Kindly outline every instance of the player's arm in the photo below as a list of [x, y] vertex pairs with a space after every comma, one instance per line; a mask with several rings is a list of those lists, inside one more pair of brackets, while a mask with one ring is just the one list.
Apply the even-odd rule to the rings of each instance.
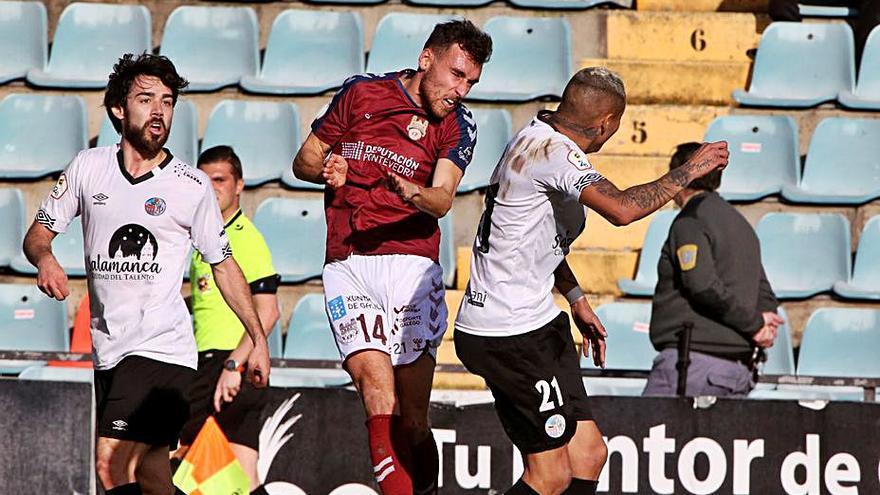
[[564, 258], [554, 272], [554, 285], [559, 292], [564, 295], [570, 305], [572, 316], [578, 329], [583, 337], [582, 351], [585, 357], [590, 357], [590, 350], [592, 350], [592, 357], [595, 365], [604, 368], [607, 332], [601, 322], [592, 309], [566, 259]]
[[617, 226], [627, 225], [652, 213], [667, 203], [693, 180], [719, 168], [726, 166], [729, 155], [726, 142], [704, 143], [684, 165], [669, 172], [655, 181], [621, 190], [605, 178], [582, 190], [580, 197], [580, 202], [601, 215], [611, 223]]
[[456, 190], [465, 172], [448, 159], [442, 158], [438, 160], [430, 188], [421, 186], [407, 180], [393, 173], [389, 173], [389, 187], [399, 195], [404, 201], [412, 204], [420, 210], [436, 218], [441, 218], [451, 209]]
[[326, 184], [334, 189], [341, 187], [345, 182], [348, 166], [346, 160], [339, 155], [331, 154], [332, 147], [317, 137], [314, 133], [310, 133], [294, 159], [292, 166], [294, 175], [301, 180], [319, 184]]
[[26, 257], [38, 270], [37, 279], [37, 284], [40, 290], [49, 296], [61, 301], [69, 295], [68, 279], [61, 266], [52, 252], [51, 243], [57, 233], [34, 220], [23, 241], [23, 250]]

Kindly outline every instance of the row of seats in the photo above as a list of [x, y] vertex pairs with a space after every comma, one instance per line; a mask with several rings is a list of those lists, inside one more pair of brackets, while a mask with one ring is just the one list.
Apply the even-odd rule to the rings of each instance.
[[740, 105], [753, 106], [804, 108], [835, 100], [848, 108], [880, 110], [880, 29], [875, 28], [868, 37], [863, 51], [857, 85], [855, 69], [855, 52], [852, 28], [845, 24], [825, 24], [774, 22], [766, 29], [761, 38], [748, 91], [738, 90], [733, 93], [733, 97]]
[[[33, 179], [61, 171], [77, 152], [88, 147], [85, 105], [81, 97], [31, 94], [10, 94], [0, 102], [0, 179]], [[221, 144], [233, 146], [244, 164], [244, 179], [247, 187], [279, 180], [288, 187], [299, 189], [322, 189], [320, 185], [299, 180], [293, 176], [290, 165], [301, 144], [299, 110], [294, 103], [238, 100], [221, 100], [210, 113], [201, 146], [202, 150]], [[510, 113], [502, 109], [474, 109], [473, 113], [480, 135], [472, 161], [459, 187], [458, 192], [469, 192], [487, 185], [493, 169], [512, 134]], [[181, 99], [177, 104], [167, 146], [171, 152], [187, 163], [195, 163], [199, 151], [197, 125], [198, 119], [196, 107], [189, 101]], [[97, 141], [98, 146], [110, 145], [120, 140], [109, 119], [105, 116]]]
[[[260, 68], [259, 29], [256, 11], [249, 7], [220, 7], [180, 6], [173, 11], [165, 24], [160, 53], [169, 57], [190, 84], [187, 91], [211, 91], [237, 84], [247, 91], [266, 94], [319, 94], [337, 87], [350, 75], [365, 72], [382, 73], [415, 66], [421, 48], [436, 23], [454, 18], [450, 15], [391, 13], [379, 21], [365, 68], [363, 23], [359, 13], [288, 9], [275, 18]], [[46, 16], [44, 4], [33, 2], [0, 2], [0, 31], [9, 28], [13, 35], [0, 37], [0, 54], [9, 53], [9, 58], [0, 57], [0, 83], [22, 77], [35, 86], [63, 88], [104, 88], [114, 63], [122, 54], [152, 51], [149, 11], [144, 6], [84, 3], [72, 3], [61, 13], [50, 56], [46, 62]], [[519, 17], [497, 16], [486, 21], [484, 28], [494, 40], [493, 58], [482, 74], [481, 83], [469, 94], [469, 99], [525, 101], [549, 95], [559, 95], [572, 72], [570, 28], [565, 18]], [[11, 12], [6, 18], [3, 9]]]
[[[769, 281], [777, 297], [784, 299], [800, 299], [831, 291], [844, 299], [880, 300], [880, 215], [872, 217], [865, 225], [859, 240], [854, 266], [851, 271], [851, 245], [849, 220], [838, 214], [769, 213], [762, 217], [756, 228], [761, 247], [762, 262]], [[662, 247], [667, 238], [669, 229], [677, 214], [677, 210], [666, 210], [657, 214], [652, 221], [645, 236], [635, 280], [618, 280], [620, 291], [633, 296], [652, 296], [657, 280], [657, 267]]]
[[[319, 194], [311, 198], [299, 199], [268, 198], [259, 205], [252, 220], [262, 233], [273, 256], [273, 263], [284, 283], [297, 283], [320, 277], [324, 261], [326, 230], [323, 199]], [[16, 272], [31, 275], [36, 274], [36, 270], [25, 258], [21, 250], [21, 245], [27, 222], [21, 191], [10, 188], [0, 188], [0, 266], [9, 266]], [[68, 227], [67, 231], [53, 240], [53, 252], [68, 276], [86, 276], [83, 248], [83, 234], [81, 220], [77, 216]], [[440, 262], [444, 272], [444, 280], [447, 286], [452, 286], [455, 275], [455, 256], [452, 213], [449, 213], [440, 220], [441, 237]], [[290, 249], [290, 239], [300, 240], [295, 251]]]

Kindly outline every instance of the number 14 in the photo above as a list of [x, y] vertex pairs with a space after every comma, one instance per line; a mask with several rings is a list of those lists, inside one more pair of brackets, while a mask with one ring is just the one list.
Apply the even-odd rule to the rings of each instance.
[[[557, 407], [561, 407], [564, 403], [559, 385], [556, 377], [554, 376], [550, 382], [543, 380], [536, 381], [535, 387], [542, 395], [542, 402], [539, 408], [539, 412], [543, 412], [551, 410]], [[556, 391], [557, 404], [551, 398], [551, 386]]]

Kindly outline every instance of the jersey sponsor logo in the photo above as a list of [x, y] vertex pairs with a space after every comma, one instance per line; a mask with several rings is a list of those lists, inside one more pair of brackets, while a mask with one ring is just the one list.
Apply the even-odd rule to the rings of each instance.
[[106, 205], [106, 202], [109, 198], [110, 197], [103, 193], [99, 193], [92, 196], [93, 200], [94, 198], [93, 206], [101, 206]]
[[549, 437], [556, 439], [561, 437], [565, 433], [566, 427], [566, 419], [560, 414], [554, 414], [547, 419], [544, 426], [545, 432]]
[[473, 306], [482, 308], [485, 304], [487, 297], [487, 292], [483, 291], [472, 291], [469, 286], [465, 292], [465, 299], [468, 304]]
[[126, 421], [122, 420], [116, 420], [112, 422], [112, 428], [113, 430], [122, 431], [127, 431], [128, 427], [128, 423]]
[[568, 163], [569, 162], [579, 170], [584, 171], [588, 170], [592, 168], [591, 164], [588, 162], [586, 157], [581, 151], [577, 150], [570, 150], [567, 156]]
[[342, 318], [347, 314], [343, 297], [342, 296], [338, 296], [327, 303], [328, 312], [333, 322]]
[[428, 127], [428, 120], [421, 119], [417, 116], [413, 116], [410, 122], [407, 127], [408, 136], [411, 140], [416, 141], [420, 140], [426, 135]]
[[68, 182], [65, 173], [62, 173], [59, 177], [51, 192], [51, 197], [56, 200], [60, 199], [68, 190]]
[[340, 344], [349, 344], [355, 340], [359, 333], [359, 325], [357, 319], [352, 319], [347, 323], [341, 323], [339, 324], [337, 333]]
[[157, 239], [150, 231], [141, 225], [133, 224], [126, 224], [115, 231], [108, 245], [108, 259], [103, 259], [100, 253], [90, 261], [89, 265], [91, 274], [95, 279], [129, 281], [151, 281], [162, 271], [160, 264], [155, 261], [159, 250]]
[[402, 155], [382, 146], [369, 144], [362, 141], [356, 142], [345, 142], [341, 143], [341, 156], [346, 159], [356, 160], [375, 163], [387, 167], [392, 171], [404, 177], [413, 178], [416, 170], [420, 167], [421, 163], [410, 157]]
[[556, 235], [552, 247], [554, 255], [566, 255], [568, 252], [570, 247], [576, 239], [576, 236], [571, 236], [569, 231], [565, 231], [565, 235], [559, 234]]
[[49, 229], [53, 228], [54, 224], [56, 220], [47, 213], [44, 209], [40, 208], [37, 213], [35, 217], [35, 221], [40, 224]]
[[689, 271], [696, 267], [698, 250], [697, 244], [685, 244], [678, 248], [676, 252], [681, 270], [684, 271]]
[[154, 197], [147, 199], [144, 205], [145, 210], [149, 215], [154, 216], [159, 216], [163, 214], [166, 210], [166, 203], [164, 199], [157, 197]]

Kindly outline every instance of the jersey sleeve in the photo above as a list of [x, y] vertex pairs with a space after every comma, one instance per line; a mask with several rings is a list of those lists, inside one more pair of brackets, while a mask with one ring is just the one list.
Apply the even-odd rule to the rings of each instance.
[[83, 168], [82, 163], [82, 155], [80, 152], [71, 162], [59, 178], [48, 196], [41, 204], [35, 216], [35, 221], [56, 233], [64, 233], [69, 224], [80, 212], [80, 200]]
[[323, 113], [318, 116], [312, 123], [311, 128], [313, 134], [323, 142], [332, 146], [338, 142], [350, 126], [353, 102], [357, 91], [357, 83], [364, 78], [358, 76], [351, 76], [334, 96]]
[[209, 182], [205, 181], [205, 185], [202, 187], [201, 196], [195, 209], [194, 216], [190, 231], [193, 247], [200, 252], [204, 261], [212, 265], [221, 262], [233, 254], [225, 231], [223, 219], [214, 193]]
[[583, 189], [605, 178], [589, 163], [583, 152], [567, 144], [558, 146], [550, 156], [546, 163], [531, 167], [534, 179], [545, 192], [555, 191], [559, 192], [570, 198], [578, 200]]
[[477, 126], [472, 114], [467, 108], [462, 105], [455, 112], [455, 118], [452, 124], [447, 125], [446, 131], [441, 143], [438, 158], [445, 158], [450, 160], [459, 168], [464, 171], [469, 164], [472, 158], [477, 139]]

